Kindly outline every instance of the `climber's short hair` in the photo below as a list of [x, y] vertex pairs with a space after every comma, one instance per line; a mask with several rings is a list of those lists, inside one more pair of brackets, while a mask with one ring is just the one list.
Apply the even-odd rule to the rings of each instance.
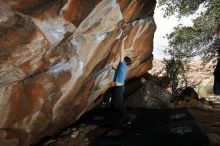
[[126, 56], [125, 58], [124, 56], [124, 60], [126, 64], [126, 65], [130, 65], [132, 62], [132, 60], [130, 58]]

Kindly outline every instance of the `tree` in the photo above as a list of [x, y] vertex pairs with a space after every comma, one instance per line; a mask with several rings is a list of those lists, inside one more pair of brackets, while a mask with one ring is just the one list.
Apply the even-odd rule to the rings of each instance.
[[218, 50], [219, 45], [220, 41], [216, 34], [216, 29], [218, 24], [220, 24], [220, 0], [158, 0], [159, 6], [162, 6], [165, 12], [165, 17], [168, 17], [172, 15], [177, 15], [178, 19], [184, 16], [188, 16], [196, 13], [199, 8], [203, 8], [197, 18], [193, 20], [193, 26], [185, 26], [181, 25], [177, 26], [171, 34], [167, 35], [169, 42], [169, 47], [176, 51], [172, 52], [180, 55], [184, 55], [190, 58], [196, 56], [200, 56], [206, 58], [213, 57]]
[[170, 57], [169, 59], [164, 59], [165, 67], [164, 69], [166, 73], [165, 76], [168, 79], [169, 83], [168, 87], [171, 92], [172, 100], [176, 100], [176, 99], [180, 93], [181, 92], [188, 86], [187, 78], [186, 74], [189, 68], [188, 67], [187, 62], [190, 60], [186, 56], [180, 53], [172, 48], [167, 48], [164, 53]]

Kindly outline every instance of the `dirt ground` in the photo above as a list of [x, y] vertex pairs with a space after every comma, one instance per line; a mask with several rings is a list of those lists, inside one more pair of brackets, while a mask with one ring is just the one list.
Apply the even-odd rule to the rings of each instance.
[[[187, 107], [201, 128], [204, 133], [209, 137], [210, 143], [208, 146], [220, 146], [220, 103], [208, 102], [201, 102], [194, 101], [190, 102], [184, 102], [180, 103], [175, 107]], [[107, 129], [98, 127], [93, 125], [89, 125], [81, 124], [82, 125], [74, 126], [74, 125], [64, 130], [59, 134], [55, 136], [48, 139], [42, 141], [37, 144], [33, 145], [34, 146], [92, 146], [91, 142], [96, 138], [101, 135], [107, 131]]]

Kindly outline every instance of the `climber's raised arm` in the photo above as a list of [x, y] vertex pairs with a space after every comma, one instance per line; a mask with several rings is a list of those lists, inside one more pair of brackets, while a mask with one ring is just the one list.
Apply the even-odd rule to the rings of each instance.
[[122, 39], [120, 51], [120, 61], [123, 62], [124, 61], [125, 53], [124, 48], [125, 50], [125, 44], [124, 46], [125, 40], [127, 37], [126, 38], [123, 34], [122, 38], [123, 37]]

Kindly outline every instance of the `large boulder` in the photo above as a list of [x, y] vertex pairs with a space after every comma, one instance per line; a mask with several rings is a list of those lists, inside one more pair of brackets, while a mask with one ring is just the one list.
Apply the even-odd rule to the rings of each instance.
[[[128, 87], [130, 86], [134, 88], [134, 86], [134, 85], [138, 86], [138, 84], [140, 88], [138, 89], [127, 97], [125, 101], [125, 105], [128, 107], [137, 108], [154, 108], [158, 109], [165, 108], [172, 108], [173, 106], [170, 101], [171, 99], [171, 93], [166, 90], [160, 86], [151, 78], [147, 78], [146, 80], [142, 81], [140, 80], [143, 79], [145, 78], [143, 78], [139, 79], [139, 82], [142, 82], [142, 86], [140, 87], [140, 83], [137, 83], [137, 81], [134, 82], [129, 84]], [[133, 85], [131, 84], [135, 84]]]
[[130, 57], [133, 63], [128, 69], [128, 73], [127, 80], [140, 76], [148, 71], [152, 66], [152, 60], [153, 38], [156, 27], [153, 17], [152, 17], [156, 2], [155, 0], [59, 0], [55, 1], [51, 0], [0, 0], [0, 118], [0, 145], [7, 146], [21, 145], [24, 146], [35, 143], [40, 139], [55, 133], [71, 124], [79, 118], [96, 99], [100, 95], [104, 93], [108, 88], [114, 74], [112, 67], [116, 67], [119, 61], [119, 54], [121, 43], [117, 38], [120, 33], [119, 23], [124, 23], [125, 28], [123, 30], [127, 37], [125, 41], [125, 54]]

